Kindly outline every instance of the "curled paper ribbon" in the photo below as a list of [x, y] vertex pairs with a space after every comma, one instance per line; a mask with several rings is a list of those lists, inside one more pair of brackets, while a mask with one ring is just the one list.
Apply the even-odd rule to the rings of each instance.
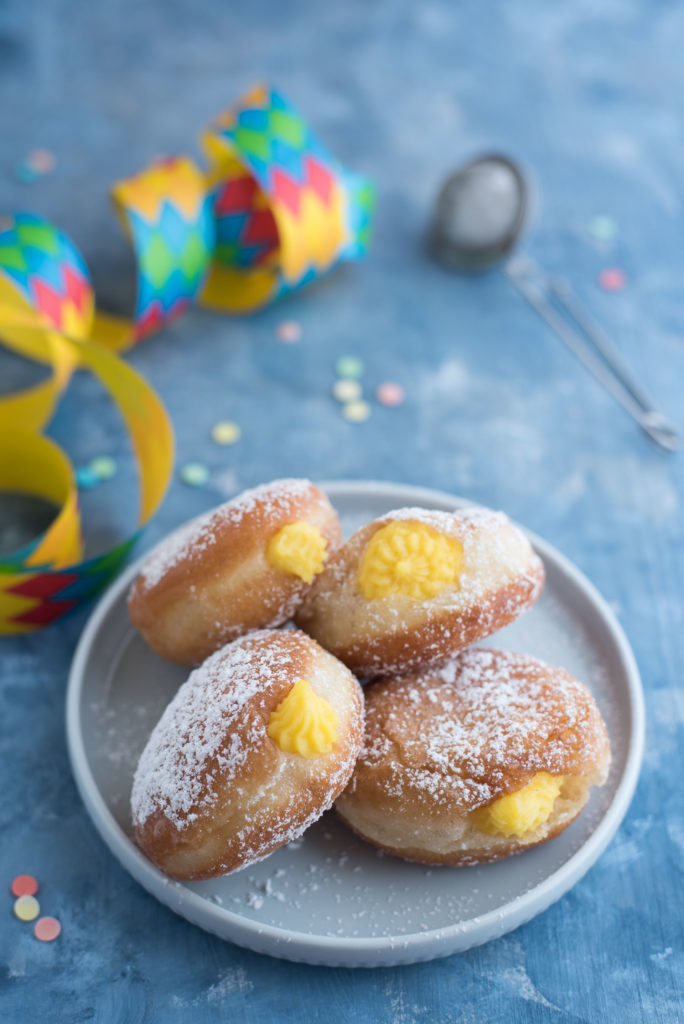
[[112, 193], [115, 210], [134, 249], [138, 273], [136, 310], [131, 321], [100, 312], [96, 314], [92, 338], [117, 351], [124, 350], [178, 317], [194, 301], [228, 314], [248, 313], [327, 273], [340, 262], [362, 258], [368, 248], [375, 191], [369, 180], [351, 173], [328, 152], [293, 106], [276, 90], [258, 85], [214, 121], [201, 138], [209, 166], [205, 175], [187, 156], [165, 159], [114, 186]]
[[205, 177], [189, 158], [180, 156], [157, 162], [137, 175], [116, 184], [112, 190], [114, 207], [134, 250], [137, 267], [137, 301], [132, 321], [101, 312], [97, 313], [93, 327], [93, 339], [117, 351], [124, 350], [177, 318], [196, 297], [208, 273], [214, 248], [215, 230], [211, 196], [207, 193]]
[[[58, 619], [101, 591], [118, 571], [144, 525], [159, 506], [168, 485], [173, 463], [173, 434], [168, 416], [158, 396], [139, 374], [108, 349], [88, 339], [93, 317], [93, 289], [84, 263], [70, 240], [52, 224], [27, 214], [17, 216], [0, 231], [0, 332], [6, 345], [21, 355], [47, 364], [52, 372], [46, 381], [0, 400], [0, 490], [29, 494], [49, 501], [60, 509], [48, 530], [28, 547], [0, 559], [0, 633], [29, 632]], [[84, 367], [97, 376], [118, 409], [129, 432], [139, 471], [140, 505], [136, 534], [95, 558], [84, 560], [75, 475], [67, 457], [57, 444], [40, 433], [76, 367]]]
[[[363, 257], [368, 245], [375, 191], [368, 180], [349, 173], [322, 145], [297, 111], [275, 90], [259, 85], [218, 118], [202, 138], [209, 168], [205, 174], [186, 155], [163, 159], [112, 188], [114, 208], [133, 248], [137, 267], [137, 299], [131, 320], [96, 310], [88, 268], [72, 242], [51, 223], [26, 213], [0, 224], [0, 340], [20, 355], [46, 364], [51, 372], [44, 382], [0, 399], [0, 490], [22, 492], [46, 499], [61, 509], [48, 530], [27, 548], [0, 559], [0, 633], [27, 632], [56, 620], [99, 592], [115, 574], [164, 495], [173, 465], [173, 435], [166, 411], [152, 388], [117, 355], [177, 318], [194, 301], [230, 313], [247, 313], [321, 276], [342, 261]], [[75, 474], [64, 452], [41, 433], [77, 367], [94, 372], [118, 408], [128, 430], [139, 471], [141, 499], [136, 534], [100, 556], [84, 561]]]
[[292, 105], [278, 91], [259, 85], [217, 119], [201, 140], [209, 162], [208, 185], [213, 197], [217, 236], [213, 265], [200, 301], [208, 306], [233, 313], [250, 311], [321, 276], [342, 261], [361, 258], [368, 247], [375, 192], [370, 182], [345, 170], [325, 148]]

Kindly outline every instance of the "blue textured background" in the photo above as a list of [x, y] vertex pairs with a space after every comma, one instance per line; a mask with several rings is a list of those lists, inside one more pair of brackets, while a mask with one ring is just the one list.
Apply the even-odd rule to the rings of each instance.
[[[543, 195], [526, 246], [541, 262], [568, 275], [664, 408], [680, 418], [684, 357], [684, 138], [682, 123], [684, 8], [657, 0], [500, 3], [392, 0], [336, 4], [159, 0], [102, 4], [84, 0], [33, 1], [0, 9], [0, 210], [27, 208], [56, 220], [82, 247], [104, 297], [123, 298], [128, 256], [104, 197], [109, 184], [163, 152], [188, 149], [208, 119], [257, 79], [271, 80], [303, 110], [335, 154], [378, 181], [381, 197], [371, 258], [247, 320], [230, 320], [195, 311], [129, 356], [167, 402], [177, 433], [179, 463], [200, 458], [214, 471], [210, 487], [191, 491], [176, 480], [144, 543], [242, 487], [285, 474], [386, 479], [437, 486], [504, 509], [573, 558], [615, 606], [634, 647], [647, 690], [648, 730], [645, 767], [631, 810], [607, 853], [574, 890], [545, 914], [498, 942], [440, 962], [366, 973], [291, 965], [252, 954], [208, 936], [162, 908], [121, 870], [92, 829], [69, 774], [63, 730], [63, 700], [69, 661], [86, 616], [28, 638], [2, 640], [0, 889], [20, 870], [39, 877], [44, 911], [60, 917], [64, 934], [52, 945], [40, 945], [12, 914], [9, 893], [0, 916], [0, 1016], [3, 1021], [200, 1022], [212, 1020], [344, 1022], [644, 1021], [670, 1023], [684, 1018], [682, 903], [684, 732], [682, 457], [657, 452], [496, 273], [472, 280], [450, 277], [425, 261], [420, 242], [432, 195], [444, 174], [467, 156], [495, 146], [519, 157], [533, 170]], [[90, 536], [96, 545], [130, 525], [133, 483], [129, 457], [116, 419], [92, 380], [79, 375], [50, 428], [78, 464], [105, 452], [119, 459], [120, 475], [86, 497]], [[367, 424], [348, 425], [330, 394], [337, 357], [361, 354], [368, 393], [387, 378], [404, 384], [408, 399], [399, 410], [375, 406]], [[57, 154], [56, 172], [31, 186], [15, 182], [14, 165], [35, 145]], [[223, 417], [239, 421], [244, 437], [234, 448], [220, 449], [208, 439], [212, 424]], [[586, 226], [596, 213], [615, 217], [620, 233], [610, 246], [592, 241]], [[629, 286], [617, 295], [600, 291], [596, 276], [606, 265], [625, 268]], [[301, 322], [302, 342], [283, 346], [274, 331], [283, 317]], [[20, 381], [15, 362], [2, 361], [3, 391]]]

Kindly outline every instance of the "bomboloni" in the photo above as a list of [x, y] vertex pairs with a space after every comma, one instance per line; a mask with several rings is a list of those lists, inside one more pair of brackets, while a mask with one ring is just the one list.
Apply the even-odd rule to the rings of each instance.
[[180, 528], [150, 554], [134, 584], [128, 598], [129, 617], [151, 647], [164, 658], [185, 665], [198, 665], [212, 652], [252, 630], [276, 627], [288, 621], [341, 539], [338, 516], [325, 495], [308, 480], [286, 479], [266, 484], [249, 491]]
[[339, 815], [358, 835], [397, 856], [426, 863], [461, 865], [495, 860], [529, 848], [561, 833], [581, 811], [593, 786], [605, 783], [610, 765], [610, 746], [603, 718], [588, 689], [565, 672], [524, 655], [484, 649], [469, 649], [441, 667], [377, 681], [366, 688], [366, 726], [364, 746], [350, 783], [335, 805]]
[[329, 808], [350, 779], [363, 739], [363, 695], [358, 683], [348, 669], [307, 636], [295, 630], [266, 630], [253, 633], [222, 648], [194, 670], [166, 709], [147, 742], [135, 774], [130, 801], [137, 843], [158, 868], [178, 879], [192, 880], [216, 877], [261, 859], [296, 837]]
[[478, 507], [451, 513], [412, 508], [397, 510], [363, 527], [329, 559], [296, 613], [295, 622], [360, 676], [404, 672], [447, 659], [459, 650], [486, 637], [514, 620], [538, 598], [545, 580], [543, 564], [520, 529], [502, 513]]

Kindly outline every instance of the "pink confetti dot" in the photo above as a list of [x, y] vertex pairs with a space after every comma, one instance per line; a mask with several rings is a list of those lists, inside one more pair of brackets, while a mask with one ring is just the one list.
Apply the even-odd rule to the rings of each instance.
[[40, 173], [47, 173], [53, 169], [56, 161], [53, 153], [49, 149], [40, 148], [32, 150], [28, 155], [27, 161], [34, 170]]
[[295, 321], [284, 321], [279, 323], [276, 329], [277, 338], [282, 342], [291, 343], [299, 341], [302, 333], [300, 324]]
[[34, 926], [34, 934], [37, 939], [42, 942], [50, 942], [56, 939], [59, 935], [61, 931], [61, 925], [59, 921], [52, 917], [46, 916], [39, 919]]
[[376, 398], [382, 405], [389, 406], [398, 406], [404, 401], [405, 395], [403, 388], [398, 384], [394, 382], [385, 382], [378, 387], [376, 394]]
[[626, 274], [621, 270], [617, 268], [607, 268], [600, 272], [598, 280], [601, 287], [607, 291], [619, 291], [625, 288], [627, 281]]
[[11, 884], [11, 892], [15, 897], [26, 896], [34, 896], [38, 889], [38, 883], [34, 877], [26, 874], [15, 877]]

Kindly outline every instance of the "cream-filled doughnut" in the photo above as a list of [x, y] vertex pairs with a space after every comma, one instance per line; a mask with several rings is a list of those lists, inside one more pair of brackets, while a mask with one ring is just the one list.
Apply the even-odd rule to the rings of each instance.
[[451, 513], [411, 508], [394, 511], [362, 528], [331, 557], [296, 613], [296, 622], [360, 676], [402, 672], [447, 659], [458, 650], [485, 637], [514, 620], [539, 597], [544, 581], [544, 567], [523, 533], [503, 513], [477, 507]]
[[147, 742], [135, 774], [130, 800], [137, 844], [159, 868], [174, 877], [187, 880], [217, 877], [260, 859], [298, 836], [330, 806], [350, 779], [363, 739], [363, 695], [358, 683], [348, 669], [305, 634], [292, 630], [265, 630], [251, 633], [216, 652], [194, 671], [169, 704]]
[[180, 528], [150, 554], [133, 586], [127, 601], [131, 620], [153, 649], [168, 660], [189, 665], [200, 664], [210, 653], [251, 630], [281, 625], [291, 618], [312, 582], [341, 541], [338, 516], [325, 495], [307, 480], [287, 479], [266, 484], [249, 491]]
[[610, 744], [603, 719], [588, 689], [565, 672], [524, 655], [471, 648], [444, 665], [413, 674], [376, 681], [366, 688], [366, 725], [364, 746], [350, 783], [335, 805], [340, 816], [362, 837], [388, 851], [412, 861], [454, 865], [477, 863], [506, 857], [556, 836], [573, 821], [588, 799], [591, 786], [604, 784], [610, 766]]

